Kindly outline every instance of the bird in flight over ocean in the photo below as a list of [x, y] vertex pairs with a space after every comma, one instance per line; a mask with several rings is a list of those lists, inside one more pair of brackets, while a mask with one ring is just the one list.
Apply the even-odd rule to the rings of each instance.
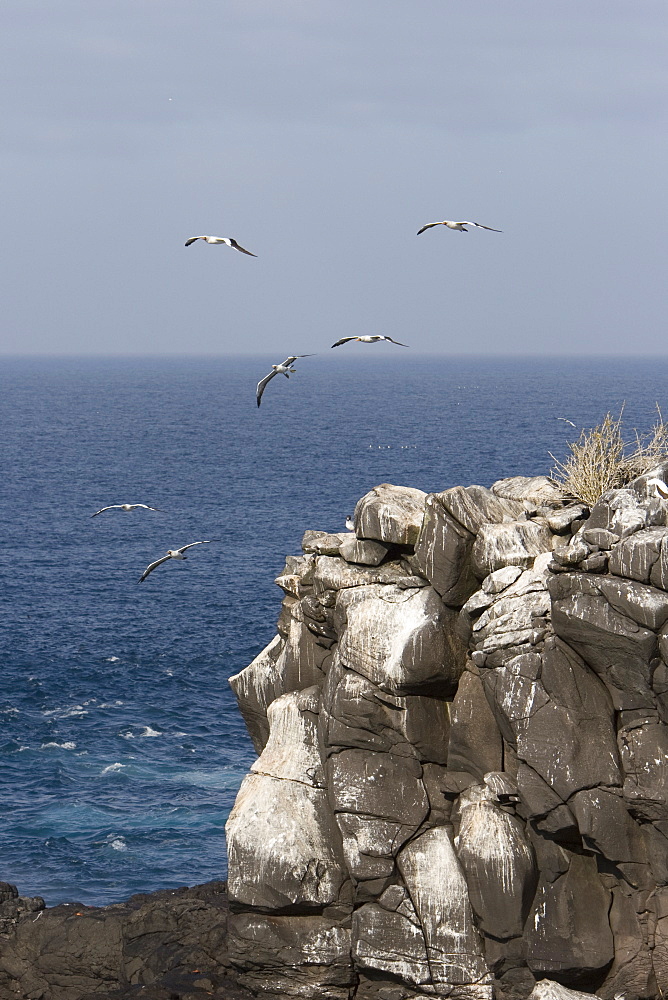
[[462, 232], [468, 232], [465, 226], [472, 226], [485, 229], [496, 232], [503, 232], [472, 221], [459, 221], [445, 220], [440, 222], [433, 222], [425, 225], [418, 231], [417, 235], [419, 235], [426, 230], [435, 226], [443, 225], [452, 230], [456, 230]]
[[400, 343], [388, 336], [372, 335], [366, 335], [362, 336], [355, 336], [345, 337], [339, 340], [330, 347], [334, 348], [350, 341], [359, 341], [365, 343], [374, 343], [380, 341], [388, 341], [399, 346], [409, 347], [407, 345]]
[[130, 512], [135, 510], [141, 508], [153, 511], [164, 512], [160, 509], [152, 507], [148, 505], [140, 503], [132, 504], [125, 503], [123, 504], [119, 504], [107, 506], [95, 512], [91, 517], [94, 517], [106, 511], [114, 509], [119, 509], [125, 512]]
[[261, 403], [261, 399], [265, 389], [270, 380], [274, 378], [277, 374], [282, 374], [289, 378], [291, 372], [293, 375], [296, 371], [292, 366], [294, 362], [300, 358], [304, 357], [315, 356], [310, 354], [299, 356], [289, 356], [282, 364], [276, 365], [272, 365], [272, 371], [261, 380], [257, 385], [256, 394], [257, 406], [259, 407]]
[[647, 487], [654, 487], [655, 496], [662, 499], [668, 499], [668, 485], [662, 480], [658, 478], [654, 478], [647, 480]]
[[185, 243], [185, 247], [189, 246], [198, 240], [202, 240], [210, 244], [225, 244], [245, 254], [256, 257], [258, 256], [240, 246], [234, 238], [209, 236], [199, 236], [190, 238]]
[[150, 564], [143, 573], [138, 582], [141, 583], [148, 577], [150, 573], [163, 563], [171, 559], [186, 560], [188, 557], [183, 554], [188, 549], [197, 545], [210, 543], [212, 539], [190, 543], [174, 550], [168, 550], [166, 555]]

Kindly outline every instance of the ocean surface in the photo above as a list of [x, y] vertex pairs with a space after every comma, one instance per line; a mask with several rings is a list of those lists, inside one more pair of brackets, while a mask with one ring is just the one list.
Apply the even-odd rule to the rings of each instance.
[[[550, 452], [562, 458], [575, 432], [560, 416], [588, 428], [625, 404], [625, 427], [647, 430], [655, 419], [657, 401], [668, 414], [668, 359], [485, 359], [415, 356], [391, 345], [357, 345], [298, 361], [294, 379], [274, 378], [257, 410], [254, 385], [277, 358], [5, 358], [0, 360], [0, 803], [0, 879], [16, 883], [22, 895], [42, 895], [50, 906], [66, 899], [99, 906], [145, 891], [226, 877], [224, 822], [254, 754], [226, 680], [252, 660], [274, 634], [282, 594], [272, 581], [307, 528], [341, 530], [358, 497], [384, 481], [434, 492], [458, 484], [489, 484], [501, 477], [550, 473]], [[140, 572], [169, 548], [204, 539], [216, 541], [191, 550], [187, 562], [168, 562], [138, 586]], [[90, 514], [108, 504], [139, 501], [164, 509], [165, 513], [111, 511], [92, 519]]]

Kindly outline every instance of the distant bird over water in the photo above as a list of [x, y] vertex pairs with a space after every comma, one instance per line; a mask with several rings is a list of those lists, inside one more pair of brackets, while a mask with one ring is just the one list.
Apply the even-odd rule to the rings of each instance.
[[371, 335], [366, 335], [362, 336], [343, 337], [330, 347], [334, 348], [350, 341], [359, 341], [365, 343], [372, 343], [380, 341], [388, 341], [399, 346], [409, 347], [409, 346], [396, 341], [389, 336]]
[[654, 478], [647, 480], [647, 487], [654, 487], [654, 496], [662, 499], [668, 499], [668, 485], [662, 480], [658, 478]]
[[94, 517], [106, 511], [114, 509], [119, 509], [125, 512], [130, 512], [140, 508], [160, 512], [165, 512], [157, 508], [154, 508], [148, 505], [140, 503], [132, 504], [125, 503], [123, 504], [119, 504], [107, 506], [95, 512], [91, 517]]
[[233, 248], [245, 254], [256, 257], [258, 256], [240, 246], [234, 238], [209, 236], [199, 236], [190, 238], [185, 243], [185, 247], [189, 246], [198, 240], [202, 240], [210, 244], [224, 244]]
[[272, 365], [272, 371], [257, 384], [256, 394], [257, 406], [259, 407], [261, 403], [261, 399], [265, 389], [270, 380], [274, 378], [277, 374], [282, 374], [289, 378], [290, 374], [294, 374], [296, 371], [292, 366], [294, 362], [300, 358], [304, 357], [315, 356], [310, 354], [301, 356], [290, 356], [282, 363], [278, 365]]
[[468, 232], [468, 230], [463, 227], [471, 226], [497, 232], [503, 232], [472, 221], [459, 221], [445, 220], [440, 222], [433, 222], [425, 225], [418, 231], [417, 235], [419, 235], [426, 230], [435, 226], [442, 225], [452, 230], [456, 230], [462, 232]]
[[175, 550], [168, 550], [166, 555], [150, 564], [143, 573], [138, 582], [143, 582], [153, 570], [163, 563], [171, 559], [185, 560], [187, 557], [183, 553], [191, 547], [201, 544], [208, 544], [213, 540], [203, 540], [185, 545]]

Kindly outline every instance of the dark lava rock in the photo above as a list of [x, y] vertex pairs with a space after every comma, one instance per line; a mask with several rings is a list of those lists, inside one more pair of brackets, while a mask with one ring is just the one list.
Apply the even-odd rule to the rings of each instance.
[[98, 908], [72, 902], [45, 909], [42, 900], [24, 900], [6, 882], [0, 884], [0, 898], [8, 896], [4, 888], [15, 892], [2, 905], [15, 904], [15, 915], [10, 926], [6, 919], [0, 934], [0, 1000], [15, 1000], [19, 997], [41, 1000], [83, 1000], [90, 997], [118, 1000], [139, 996], [153, 1000], [186, 1000], [190, 997], [223, 996], [240, 1000], [251, 995], [237, 985], [231, 973], [227, 951], [228, 900], [225, 882], [213, 882], [203, 885], [136, 895], [126, 902]]

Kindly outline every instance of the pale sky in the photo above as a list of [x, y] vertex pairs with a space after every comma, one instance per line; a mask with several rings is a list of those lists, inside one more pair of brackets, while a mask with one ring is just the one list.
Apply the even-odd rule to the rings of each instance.
[[[661, 0], [204, 0], [0, 0], [4, 256], [0, 352], [50, 354], [282, 354], [318, 350], [342, 336], [380, 333], [408, 342], [416, 352], [528, 354], [666, 354], [668, 7]], [[423, 223], [444, 219], [471, 219], [504, 231], [461, 234], [438, 227], [416, 236]], [[254, 259], [223, 246], [183, 245], [188, 236], [228, 235], [259, 256]]]

